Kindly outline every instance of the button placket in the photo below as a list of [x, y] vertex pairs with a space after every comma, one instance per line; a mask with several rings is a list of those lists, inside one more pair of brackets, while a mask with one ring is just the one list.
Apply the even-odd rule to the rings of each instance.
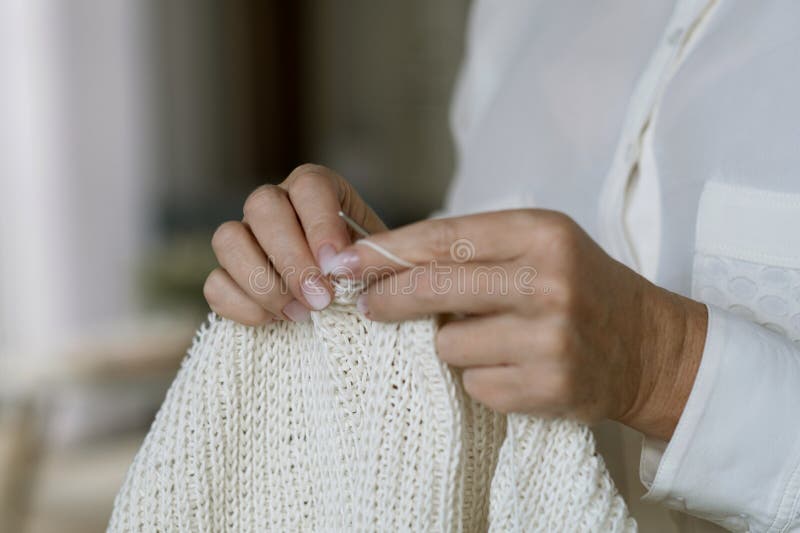
[[686, 28], [680, 27], [676, 28], [670, 32], [667, 38], [667, 43], [671, 46], [675, 46], [679, 44], [682, 38]]
[[626, 147], [625, 156], [625, 161], [628, 166], [632, 166], [638, 159], [640, 155], [640, 142], [629, 142]]

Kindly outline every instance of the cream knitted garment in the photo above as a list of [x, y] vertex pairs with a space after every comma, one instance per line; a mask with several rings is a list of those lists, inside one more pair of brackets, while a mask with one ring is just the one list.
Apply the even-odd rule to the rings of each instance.
[[457, 372], [440, 362], [433, 349], [434, 319], [389, 323], [370, 322], [355, 311], [350, 295], [339, 293], [335, 303], [305, 323], [280, 322], [253, 329], [211, 315], [208, 324], [201, 328], [116, 498], [109, 531], [210, 531], [249, 532], [272, 531], [635, 531], [636, 527], [594, 447], [593, 436], [585, 426], [564, 420], [547, 421], [522, 415], [499, 416], [472, 400], [463, 392]]

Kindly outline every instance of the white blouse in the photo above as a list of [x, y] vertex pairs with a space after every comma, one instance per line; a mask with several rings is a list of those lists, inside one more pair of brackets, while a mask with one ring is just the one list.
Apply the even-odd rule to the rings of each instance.
[[[669, 444], [647, 440], [642, 448], [640, 476], [648, 491], [644, 498], [735, 530], [780, 531], [800, 529], [800, 1], [690, 0], [647, 2], [558, 0], [477, 0], [469, 22], [467, 52], [453, 105], [452, 125], [460, 158], [446, 207], [449, 214], [525, 206], [557, 209], [570, 215], [612, 255], [661, 286], [704, 302], [709, 305], [709, 325], [703, 358], [690, 398]], [[683, 520], [683, 530], [702, 530], [700, 523]], [[617, 472], [620, 487], [625, 491], [625, 472]]]

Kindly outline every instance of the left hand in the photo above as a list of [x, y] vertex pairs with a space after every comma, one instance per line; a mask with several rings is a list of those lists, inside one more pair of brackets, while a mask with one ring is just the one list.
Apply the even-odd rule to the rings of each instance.
[[368, 290], [359, 300], [359, 308], [371, 319], [381, 321], [410, 319], [434, 313], [455, 313], [462, 317], [445, 323], [437, 333], [436, 348], [440, 359], [463, 370], [463, 383], [468, 394], [497, 411], [573, 417], [590, 422], [610, 417], [654, 437], [669, 439], [690, 392], [703, 349], [706, 326], [706, 308], [701, 304], [658, 287], [607, 255], [572, 219], [558, 212], [530, 209], [494, 212], [456, 218], [428, 220], [371, 236], [367, 239], [417, 266], [408, 269], [396, 264], [366, 245], [350, 245], [332, 262], [371, 282]]

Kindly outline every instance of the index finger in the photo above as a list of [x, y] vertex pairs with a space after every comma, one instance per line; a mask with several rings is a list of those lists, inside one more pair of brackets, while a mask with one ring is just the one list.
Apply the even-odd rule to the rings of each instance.
[[344, 221], [337, 215], [341, 209], [371, 231], [379, 231], [386, 228], [377, 216], [364, 202], [348, 182], [331, 170], [321, 165], [305, 164], [296, 168], [280, 186], [286, 190], [302, 227], [309, 247], [323, 273], [329, 272], [330, 262], [336, 254], [351, 244], [350, 233]]
[[356, 277], [373, 270], [380, 271], [388, 269], [397, 273], [414, 265], [421, 265], [434, 261], [445, 264], [473, 262], [488, 262], [511, 261], [519, 257], [528, 246], [533, 221], [537, 215], [537, 210], [522, 210], [500, 211], [450, 218], [424, 220], [393, 230], [372, 235], [351, 245], [335, 258], [336, 266], [343, 266]]

